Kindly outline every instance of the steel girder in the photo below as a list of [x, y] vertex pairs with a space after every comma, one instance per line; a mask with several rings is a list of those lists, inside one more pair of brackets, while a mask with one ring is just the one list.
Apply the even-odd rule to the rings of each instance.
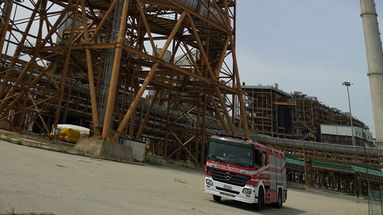
[[248, 134], [247, 123], [235, 52], [235, 0], [212, 0], [200, 1], [198, 8], [183, 4], [175, 0], [69, 0], [65, 1], [53, 0], [28, 0], [23, 2], [10, 0], [2, 2], [0, 42], [2, 49], [0, 79], [0, 119], [9, 121], [18, 131], [29, 130], [47, 133], [59, 123], [72, 123], [91, 127], [95, 137], [114, 142], [118, 142], [126, 137], [163, 145], [158, 153], [166, 158], [181, 157], [194, 163], [200, 163], [203, 159], [203, 151], [207, 128], [222, 128], [228, 133], [235, 134], [235, 128], [238, 121], [242, 122], [246, 137]]

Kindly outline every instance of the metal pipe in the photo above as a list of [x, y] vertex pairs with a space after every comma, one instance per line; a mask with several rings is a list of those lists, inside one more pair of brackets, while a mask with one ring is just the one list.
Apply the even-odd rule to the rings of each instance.
[[361, 16], [363, 24], [365, 41], [367, 59], [368, 67], [368, 75], [370, 83], [371, 96], [374, 119], [375, 128], [376, 136], [376, 143], [378, 147], [383, 148], [383, 56], [382, 47], [379, 30], [375, 5], [374, 0], [360, 0], [361, 8]]

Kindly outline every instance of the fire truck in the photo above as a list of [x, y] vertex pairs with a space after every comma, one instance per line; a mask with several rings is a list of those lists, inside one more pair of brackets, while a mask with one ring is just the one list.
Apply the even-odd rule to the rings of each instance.
[[213, 199], [219, 202], [222, 198], [226, 198], [252, 204], [254, 205], [256, 210], [261, 210], [265, 204], [272, 204], [280, 209], [287, 198], [286, 167], [284, 153], [249, 139], [222, 134], [218, 134], [210, 137], [208, 142], [207, 159], [205, 169], [205, 192], [213, 195]]

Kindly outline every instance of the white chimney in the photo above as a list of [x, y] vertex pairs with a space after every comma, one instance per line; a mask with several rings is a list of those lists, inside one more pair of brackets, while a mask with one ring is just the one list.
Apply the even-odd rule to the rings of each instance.
[[361, 8], [361, 16], [363, 24], [367, 58], [368, 68], [368, 75], [370, 83], [371, 96], [373, 111], [376, 136], [376, 142], [379, 148], [383, 148], [383, 56], [382, 47], [379, 30], [375, 5], [374, 0], [360, 0]]

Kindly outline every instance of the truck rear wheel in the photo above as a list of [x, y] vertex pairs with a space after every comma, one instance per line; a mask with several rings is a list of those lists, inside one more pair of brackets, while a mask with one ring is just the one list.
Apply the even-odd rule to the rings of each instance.
[[255, 210], [257, 211], [261, 211], [264, 205], [264, 193], [263, 188], [261, 188], [258, 195], [258, 203], [255, 204]]
[[282, 198], [282, 190], [279, 190], [278, 193], [278, 200], [275, 204], [275, 207], [278, 208], [282, 208], [283, 203]]
[[213, 195], [213, 197], [214, 201], [219, 202], [221, 202], [221, 198], [222, 200], [221, 196]]

